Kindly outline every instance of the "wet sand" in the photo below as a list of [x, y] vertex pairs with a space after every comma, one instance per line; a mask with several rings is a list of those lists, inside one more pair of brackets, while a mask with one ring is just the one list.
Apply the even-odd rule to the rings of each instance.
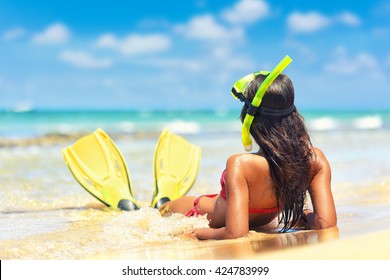
[[[132, 251], [121, 250], [117, 251], [107, 252], [88, 257], [88, 259], [98, 259], [103, 260], [112, 259], [116, 260], [125, 259], [167, 260], [165, 259], [226, 260], [260, 259], [267, 260], [390, 260], [390, 242], [388, 242], [390, 235], [390, 219], [386, 229], [367, 233], [358, 234], [351, 227], [347, 237], [340, 237], [339, 228], [333, 228], [322, 230], [299, 231], [287, 233], [268, 233], [250, 232], [248, 237], [231, 240], [214, 241], [182, 242], [156, 247], [150, 247]], [[344, 229], [344, 234], [349, 229]]]
[[[390, 259], [390, 219], [382, 220], [380, 225], [374, 221], [362, 222], [358, 228], [354, 223], [342, 224], [340, 228], [334, 228], [323, 230], [299, 230], [286, 233], [258, 232], [250, 231], [248, 236], [233, 240], [224, 240], [220, 241], [212, 240], [202, 241], [183, 238], [181, 234], [195, 227], [204, 227], [207, 223], [205, 219], [189, 219], [180, 215], [166, 218], [158, 217], [158, 212], [153, 209], [140, 209], [145, 212], [136, 216], [145, 216], [136, 221], [129, 222], [132, 213], [122, 213], [101, 208], [98, 204], [91, 204], [89, 209], [76, 209], [58, 210], [65, 211], [67, 217], [73, 217], [74, 221], [71, 225], [55, 230], [49, 228], [47, 233], [38, 233], [31, 236], [4, 241], [0, 241], [0, 259], [7, 260], [21, 259], [58, 260], [186, 260], [266, 259], [273, 260], [363, 260]], [[53, 211], [48, 211], [48, 215], [54, 215]], [[129, 224], [137, 224], [137, 229]], [[58, 221], [58, 216], [53, 218]], [[165, 225], [166, 231], [162, 230]]]
[[390, 236], [390, 229], [387, 230], [360, 235], [345, 239], [335, 240], [324, 243], [313, 244], [309, 246], [303, 246], [292, 249], [288, 249], [281, 251], [273, 251], [263, 255], [260, 254], [253, 257], [257, 259], [278, 260], [288, 260], [292, 259], [297, 260], [390, 260], [390, 244], [389, 240]]
[[247, 237], [231, 240], [186, 241], [155, 247], [144, 248], [132, 251], [121, 250], [100, 254], [90, 257], [93, 259], [150, 259], [155, 260], [178, 259], [213, 260], [240, 259], [267, 258], [268, 254], [277, 251], [283, 252], [289, 248], [295, 248], [337, 238], [338, 234], [338, 228], [318, 231], [300, 231], [282, 234], [274, 233], [261, 233], [251, 231]]

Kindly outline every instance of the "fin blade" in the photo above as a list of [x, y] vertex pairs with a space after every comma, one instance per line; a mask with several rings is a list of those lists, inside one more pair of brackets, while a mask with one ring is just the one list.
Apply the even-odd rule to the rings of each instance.
[[157, 143], [154, 156], [154, 176], [155, 188], [152, 203], [152, 207], [154, 207], [160, 199], [165, 198], [172, 200], [179, 198], [187, 194], [195, 182], [197, 177], [200, 165], [201, 153], [200, 147], [192, 144], [183, 138], [173, 133], [166, 128], [165, 128], [161, 134]]
[[87, 190], [92, 195], [105, 204], [114, 208], [118, 208], [119, 202], [123, 199], [131, 200], [135, 205], [136, 202], [133, 196], [131, 182], [125, 161], [118, 148], [109, 136], [102, 130], [102, 129], [98, 129], [94, 132], [81, 138], [71, 146], [63, 149], [63, 154], [65, 161], [73, 175], [83, 188]]

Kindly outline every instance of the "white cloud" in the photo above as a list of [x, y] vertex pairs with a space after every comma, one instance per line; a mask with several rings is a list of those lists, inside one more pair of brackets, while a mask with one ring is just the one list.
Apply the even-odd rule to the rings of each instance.
[[96, 45], [97, 47], [104, 48], [112, 49], [118, 51], [123, 54], [128, 55], [134, 55], [148, 53], [155, 53], [164, 51], [168, 49], [171, 44], [171, 40], [165, 35], [160, 34], [144, 35], [133, 34], [128, 36], [122, 40], [117, 38], [112, 34], [105, 34], [98, 38]]
[[390, 54], [388, 54], [386, 59], [385, 60], [385, 65], [390, 66]]
[[386, 39], [389, 38], [390, 34], [390, 27], [380, 26], [381, 27], [377, 27], [373, 28], [371, 32], [374, 37], [378, 38], [382, 38]]
[[70, 32], [66, 26], [60, 23], [56, 23], [49, 26], [43, 31], [39, 33], [34, 35], [32, 39], [34, 43], [43, 44], [57, 44], [64, 43], [68, 40], [70, 36]]
[[24, 36], [26, 32], [25, 31], [23, 28], [18, 27], [5, 31], [7, 32], [4, 32], [2, 37], [4, 41], [11, 41], [19, 38]]
[[88, 53], [84, 52], [80, 52], [72, 51], [66, 50], [68, 51], [63, 51], [60, 55], [61, 60], [77, 67], [84, 68], [107, 68], [111, 66], [113, 64], [111, 59], [105, 58], [101, 58], [99, 59], [94, 57]]
[[196, 0], [195, 3], [196, 6], [200, 8], [204, 8], [207, 7], [207, 3], [206, 0]]
[[220, 40], [233, 39], [241, 39], [243, 36], [243, 29], [236, 27], [230, 30], [226, 28], [222, 25], [216, 22], [215, 18], [211, 15], [204, 15], [202, 16], [197, 16], [193, 18], [186, 24], [177, 25], [175, 28], [176, 32], [180, 33], [189, 38], [198, 39], [214, 40], [216, 41]]
[[293, 40], [287, 40], [286, 42], [285, 40], [285, 45], [290, 48], [294, 49], [297, 53], [297, 55], [299, 55], [303, 58], [305, 62], [309, 62], [311, 63], [315, 62], [318, 58], [318, 56], [315, 49], [312, 48], [308, 45], [302, 42]]
[[390, 4], [389, 2], [385, 0], [386, 1], [381, 1], [375, 4], [375, 6], [372, 11], [374, 16], [388, 16], [390, 13]]
[[354, 14], [350, 12], [344, 12], [336, 16], [336, 20], [340, 22], [341, 23], [351, 26], [359, 26], [361, 23], [360, 18]]
[[358, 53], [356, 56], [352, 57], [348, 55], [346, 49], [343, 47], [339, 47], [335, 53], [335, 57], [334, 61], [327, 63], [324, 68], [328, 72], [339, 74], [350, 75], [354, 74], [363, 73], [368, 76], [372, 76], [380, 77], [382, 76], [379, 64], [375, 57], [369, 53], [363, 52]]
[[288, 26], [291, 31], [296, 32], [301, 32], [305, 33], [314, 32], [322, 29], [330, 25], [331, 24], [331, 20], [327, 17], [315, 12], [310, 12], [306, 14], [304, 14], [299, 12], [295, 12], [289, 16], [287, 20]]
[[15, 112], [27, 112], [33, 110], [34, 108], [33, 102], [31, 100], [23, 99], [21, 100], [16, 101], [16, 104], [13, 105], [12, 111]]
[[311, 12], [305, 13], [295, 12], [288, 16], [287, 21], [288, 27], [292, 32], [299, 33], [309, 33], [318, 31], [326, 28], [337, 23], [355, 27], [361, 24], [360, 18], [354, 14], [350, 12], [346, 11], [347, 12], [340, 13], [333, 16], [326, 16], [316, 12]]
[[191, 72], [196, 72], [202, 69], [202, 64], [200, 61], [192, 59], [169, 58], [168, 58], [163, 58], [159, 59], [155, 59], [146, 61], [144, 59], [142, 62], [143, 65], [148, 65], [156, 67], [160, 67], [169, 70], [177, 70], [181, 71], [183, 70]]
[[240, 1], [233, 6], [233, 7], [222, 12], [221, 16], [226, 20], [231, 23], [236, 24], [243, 24], [256, 22], [258, 20], [265, 17], [269, 14], [269, 6], [265, 1], [261, 0], [240, 0]]

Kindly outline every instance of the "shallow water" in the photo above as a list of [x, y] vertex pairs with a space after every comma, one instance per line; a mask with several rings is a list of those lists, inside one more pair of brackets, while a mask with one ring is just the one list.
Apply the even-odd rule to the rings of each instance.
[[[134, 138], [126, 134], [113, 138], [121, 150], [127, 163], [136, 197], [144, 207], [138, 212], [118, 212], [104, 207], [80, 187], [71, 174], [62, 158], [61, 149], [71, 144], [74, 139], [58, 141], [49, 144], [31, 145], [17, 145], [0, 148], [0, 198], [0, 259], [52, 259], [115, 258], [152, 259], [199, 258], [203, 259], [218, 258], [247, 258], [272, 249], [283, 248], [318, 242], [324, 239], [335, 238], [343, 238], [390, 227], [390, 183], [388, 171], [390, 167], [389, 131], [382, 130], [374, 131], [351, 131], [332, 133], [317, 132], [312, 135], [314, 144], [322, 148], [331, 163], [333, 174], [333, 190], [338, 212], [338, 231], [326, 234], [322, 231], [292, 232], [284, 234], [271, 234], [251, 232], [248, 237], [232, 241], [200, 241], [182, 239], [181, 234], [193, 228], [207, 226], [206, 218], [187, 218], [177, 214], [163, 219], [157, 211], [148, 207], [153, 191], [152, 164], [154, 148], [158, 135]], [[215, 193], [219, 191], [219, 176], [225, 165], [225, 160], [230, 154], [243, 152], [239, 135], [230, 132], [216, 135], [189, 134], [184, 136], [190, 141], [202, 147], [202, 161], [198, 179], [189, 194]], [[230, 248], [231, 254], [226, 256], [226, 248]]]

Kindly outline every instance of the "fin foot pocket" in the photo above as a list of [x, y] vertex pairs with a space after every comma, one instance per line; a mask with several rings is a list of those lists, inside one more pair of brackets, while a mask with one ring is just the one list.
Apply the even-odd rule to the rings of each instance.
[[159, 199], [155, 205], [154, 208], [159, 209], [160, 209], [161, 206], [167, 202], [171, 201], [170, 200], [170, 199], [166, 197], [163, 197]]
[[117, 207], [119, 209], [129, 211], [139, 210], [139, 207], [130, 200], [126, 199], [121, 199], [118, 204]]

